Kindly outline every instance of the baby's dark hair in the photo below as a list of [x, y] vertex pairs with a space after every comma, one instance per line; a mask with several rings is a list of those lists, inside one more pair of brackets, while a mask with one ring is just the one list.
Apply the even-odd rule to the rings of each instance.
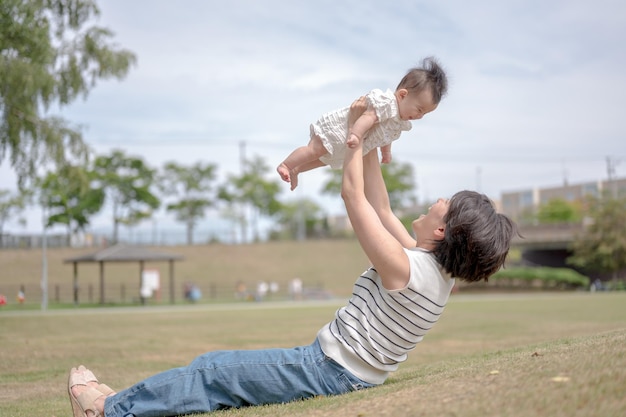
[[448, 87], [447, 77], [444, 70], [434, 57], [428, 57], [423, 59], [421, 67], [417, 67], [410, 69], [400, 82], [396, 89], [406, 89], [411, 93], [415, 92], [419, 93], [429, 87], [432, 95], [433, 104], [437, 105], [446, 94]]
[[448, 211], [444, 218], [445, 228], [444, 239], [437, 242], [433, 253], [445, 270], [454, 277], [469, 282], [486, 280], [503, 266], [510, 248], [510, 243], [517, 231], [517, 225], [506, 216], [496, 212], [494, 205], [488, 197], [473, 191], [462, 191], [457, 193], [450, 199]]

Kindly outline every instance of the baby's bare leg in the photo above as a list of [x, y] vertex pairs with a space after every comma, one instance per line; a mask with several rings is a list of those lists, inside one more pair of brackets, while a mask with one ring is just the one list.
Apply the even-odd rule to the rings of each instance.
[[292, 189], [296, 188], [294, 187], [292, 178], [295, 173], [297, 185], [297, 173], [311, 169], [313, 168], [302, 169], [300, 168], [310, 163], [323, 165], [319, 160], [320, 157], [328, 153], [318, 136], [313, 136], [307, 145], [300, 147], [295, 150], [277, 167], [277, 171], [283, 180], [283, 181], [292, 183]]
[[297, 187], [298, 183], [298, 174], [306, 171], [320, 167], [326, 165], [318, 159], [317, 160], [306, 163], [297, 167], [290, 171], [291, 182], [291, 187], [289, 188], [293, 191]]

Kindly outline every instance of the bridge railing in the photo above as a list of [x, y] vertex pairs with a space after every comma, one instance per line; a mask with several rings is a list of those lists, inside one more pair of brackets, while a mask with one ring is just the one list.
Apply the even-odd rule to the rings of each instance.
[[565, 247], [571, 243], [576, 237], [584, 231], [584, 227], [582, 223], [568, 224], [553, 224], [531, 225], [526, 225], [520, 226], [519, 231], [521, 237], [515, 237], [513, 241], [513, 245], [526, 247], [529, 246], [546, 246]]

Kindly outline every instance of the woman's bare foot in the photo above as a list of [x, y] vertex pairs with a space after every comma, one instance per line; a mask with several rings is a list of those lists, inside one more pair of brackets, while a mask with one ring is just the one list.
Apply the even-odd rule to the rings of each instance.
[[[77, 407], [80, 405], [87, 417], [91, 417], [104, 416], [104, 406], [106, 395], [99, 391], [98, 388], [99, 384], [97, 380], [85, 380], [85, 372], [91, 372], [82, 366], [77, 369], [72, 367], [70, 379], [74, 382], [70, 389], [73, 397], [72, 401], [73, 405]], [[88, 404], [80, 404], [84, 399], [89, 397]]]
[[108, 386], [100, 383], [94, 373], [81, 364], [77, 369], [79, 375], [81, 375], [85, 382], [85, 385], [96, 389], [107, 396], [111, 396], [116, 394], [116, 392]]

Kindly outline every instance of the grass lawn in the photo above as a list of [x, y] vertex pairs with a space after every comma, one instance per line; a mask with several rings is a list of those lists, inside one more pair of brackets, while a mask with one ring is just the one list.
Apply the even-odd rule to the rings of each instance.
[[[626, 414], [626, 293], [540, 293], [513, 295], [454, 294], [440, 321], [395, 374], [383, 386], [338, 397], [319, 398], [294, 403], [224, 411], [213, 414], [224, 417], [281, 416], [459, 416], [618, 417]], [[340, 303], [336, 301], [304, 302], [217, 304], [55, 310], [46, 312], [9, 310], [0, 312], [0, 417], [70, 416], [70, 406], [66, 390], [67, 371], [81, 363], [92, 369], [102, 382], [119, 389], [162, 370], [186, 364], [198, 354], [214, 349], [284, 347], [310, 343], [318, 329], [329, 320]]]

